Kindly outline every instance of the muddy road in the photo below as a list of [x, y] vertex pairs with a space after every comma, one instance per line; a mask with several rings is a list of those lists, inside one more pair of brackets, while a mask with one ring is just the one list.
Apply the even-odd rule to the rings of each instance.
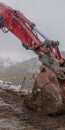
[[4, 90], [0, 89], [0, 130], [65, 130], [65, 114], [52, 116], [46, 116], [39, 114], [41, 113], [36, 113], [35, 111], [31, 110], [25, 106], [25, 105], [23, 101], [24, 96], [21, 96], [23, 95], [19, 92], [17, 92], [10, 90]]

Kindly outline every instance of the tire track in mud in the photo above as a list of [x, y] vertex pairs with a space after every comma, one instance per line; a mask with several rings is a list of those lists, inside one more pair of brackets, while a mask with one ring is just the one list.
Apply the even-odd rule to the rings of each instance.
[[22, 97], [22, 94], [18, 92], [7, 90], [1, 90], [0, 93], [0, 130], [2, 129], [9, 130], [65, 130], [65, 116], [64, 114], [55, 116], [45, 116], [39, 113], [37, 113], [34, 111], [27, 108], [24, 103], [23, 100], [24, 97]]

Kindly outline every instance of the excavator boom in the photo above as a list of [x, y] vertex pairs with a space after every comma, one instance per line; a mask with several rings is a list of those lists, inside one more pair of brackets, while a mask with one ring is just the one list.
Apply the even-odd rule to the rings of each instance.
[[[20, 11], [14, 10], [10, 7], [5, 5], [5, 4], [0, 3], [0, 28], [2, 28], [2, 30], [6, 33], [8, 31], [12, 32], [14, 35], [20, 39], [23, 45], [26, 49], [32, 49], [36, 53], [38, 54], [44, 52], [45, 50], [46, 42], [44, 46], [43, 42], [38, 38], [38, 34], [44, 38], [44, 39], [48, 41], [49, 39], [48, 37], [36, 28], [36, 25], [26, 18]], [[60, 50], [58, 54], [58, 44], [56, 42], [53, 44], [56, 44], [56, 49], [55, 47], [55, 46], [53, 47], [48, 44], [48, 50], [50, 50], [49, 52], [51, 53], [49, 54], [54, 53], [53, 48], [57, 50], [56, 51], [57, 55], [58, 55], [57, 57], [60, 61], [61, 57]], [[5, 27], [8, 29], [7, 31], [5, 28]], [[38, 51], [37, 49], [38, 47]], [[43, 47], [40, 47], [41, 46]], [[46, 49], [47, 51], [47, 48]]]
[[[21, 42], [23, 46], [27, 49], [29, 49], [33, 51], [38, 55], [39, 59], [42, 63], [42, 67], [40, 69], [41, 72], [40, 73], [36, 79], [35, 81], [31, 95], [29, 95], [27, 96], [25, 101], [28, 106], [34, 109], [38, 110], [37, 107], [40, 108], [41, 111], [46, 114], [54, 113], [58, 112], [62, 110], [63, 111], [65, 110], [65, 106], [64, 102], [65, 98], [65, 59], [63, 58], [62, 57], [59, 48], [59, 43], [60, 42], [51, 40], [37, 28], [35, 24], [33, 23], [23, 15], [20, 11], [12, 9], [12, 8], [0, 2], [0, 30], [1, 28], [3, 32], [6, 33], [9, 31], [15, 35]], [[41, 38], [42, 36], [43, 40], [42, 42]]]

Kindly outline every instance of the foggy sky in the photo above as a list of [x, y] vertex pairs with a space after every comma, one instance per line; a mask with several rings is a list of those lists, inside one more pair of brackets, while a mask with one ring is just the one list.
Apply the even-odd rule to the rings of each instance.
[[[61, 50], [65, 50], [65, 42], [64, 44], [65, 40], [65, 0], [0, 0], [0, 2], [3, 2], [13, 7], [14, 9], [19, 10], [30, 20], [35, 23], [37, 27], [51, 39], [55, 40], [59, 40], [60, 42], [60, 48]], [[25, 60], [31, 57], [31, 58], [36, 56], [33, 52], [25, 50], [22, 46], [21, 42], [12, 34], [10, 32], [6, 34], [4, 34], [0, 29], [0, 56], [7, 57], [7, 56], [15, 58], [18, 60]]]

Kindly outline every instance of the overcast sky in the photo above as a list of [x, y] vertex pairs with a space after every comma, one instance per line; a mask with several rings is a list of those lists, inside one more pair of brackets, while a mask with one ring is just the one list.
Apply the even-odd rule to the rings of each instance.
[[[15, 9], [19, 10], [28, 18], [33, 22], [35, 23], [37, 27], [51, 39], [55, 40], [59, 40], [60, 42], [60, 49], [65, 50], [65, 0], [0, 0], [0, 2], [2, 2], [6, 3], [6, 4], [11, 6]], [[0, 33], [0, 55], [4, 57], [8, 57], [6, 56], [12, 57], [18, 60], [25, 60], [31, 57], [31, 58], [36, 56], [33, 52], [30, 52], [24, 49], [22, 46], [21, 42], [13, 35], [9, 32], [10, 33], [4, 34], [1, 30]]]

